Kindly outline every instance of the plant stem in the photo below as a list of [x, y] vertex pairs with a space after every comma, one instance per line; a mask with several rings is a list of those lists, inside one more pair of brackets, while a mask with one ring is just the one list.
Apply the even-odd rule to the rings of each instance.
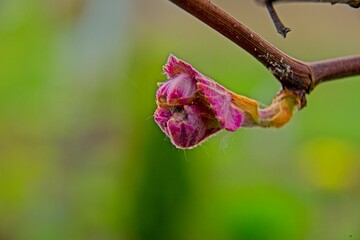
[[359, 75], [360, 73], [360, 55], [355, 56], [351, 56], [340, 58], [332, 59], [321, 61], [313, 62], [309, 63], [310, 68], [312, 72], [312, 75], [314, 87], [322, 82], [328, 81], [350, 76]]
[[[254, 57], [266, 67], [278, 80], [284, 88], [291, 89], [295, 92], [298, 92], [300, 96], [311, 91], [316, 86], [322, 82], [360, 74], [360, 55], [356, 56], [313, 62], [304, 62], [291, 57], [282, 52], [230, 15], [208, 0], [169, 0], [178, 6], [194, 16], [238, 45]], [[350, 1], [338, 1], [330, 0], [327, 2], [348, 3], [356, 3], [360, 0]], [[283, 2], [292, 0], [276, 0]], [[306, 103], [304, 99], [301, 108]], [[327, 1], [318, 1], [322, 3]]]
[[296, 89], [305, 89], [308, 91], [312, 89], [312, 82], [310, 78], [310, 69], [305, 63], [295, 59], [282, 52], [230, 15], [208, 0], [169, 0], [208, 25], [242, 48], [254, 57], [273, 73], [274, 76], [280, 81], [283, 86]]
[[268, 1], [270, 2], [265, 3], [268, 11], [271, 17], [276, 28], [278, 33], [281, 34], [285, 39], [288, 32], [292, 30], [291, 29], [284, 26], [274, 8], [272, 2]]

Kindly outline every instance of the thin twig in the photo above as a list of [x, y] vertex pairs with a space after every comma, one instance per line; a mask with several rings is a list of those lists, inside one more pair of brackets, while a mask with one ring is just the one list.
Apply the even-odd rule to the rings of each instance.
[[284, 25], [281, 21], [276, 12], [271, 1], [270, 1], [266, 3], [266, 5], [267, 9], [273, 21], [278, 33], [282, 35], [285, 39], [286, 38], [286, 34], [290, 31], [291, 31], [291, 29], [284, 26]]
[[304, 2], [313, 2], [326, 3], [337, 4], [335, 3], [347, 4], [352, 7], [356, 8], [360, 8], [360, 0], [255, 0], [258, 2], [265, 5], [271, 17], [276, 28], [278, 33], [279, 33], [285, 38], [287, 33], [291, 30], [290, 29], [284, 26], [276, 12], [273, 6], [273, 3], [283, 3]]
[[269, 2], [289, 3], [298, 2], [319, 3], [323, 3], [340, 4], [347, 4], [352, 7], [357, 8], [359, 8], [360, 6], [360, 0], [256, 0], [259, 2], [263, 4], [265, 4]]

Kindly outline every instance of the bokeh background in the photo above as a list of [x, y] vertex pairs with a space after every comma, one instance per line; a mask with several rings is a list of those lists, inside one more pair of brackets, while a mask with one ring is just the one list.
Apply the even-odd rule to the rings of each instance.
[[[360, 239], [360, 77], [354, 77], [321, 85], [308, 97], [308, 106], [296, 114], [293, 120], [282, 129], [241, 129], [234, 133], [221, 133], [195, 149], [186, 151], [176, 149], [154, 123], [152, 115], [156, 107], [154, 99], [157, 83], [165, 80], [161, 68], [170, 53], [192, 64], [202, 72], [234, 91], [268, 104], [280, 86], [268, 71], [240, 48], [168, 1], [164, 0], [0, 0], [0, 240], [72, 240], [93, 239], [156, 240], [235, 239], [245, 240]], [[281, 19], [292, 29], [285, 41], [276, 32], [265, 9], [251, 0], [217, 0], [215, 2], [283, 51], [297, 58], [308, 61], [360, 53], [360, 10], [346, 6], [325, 4], [286, 4], [277, 6]]]

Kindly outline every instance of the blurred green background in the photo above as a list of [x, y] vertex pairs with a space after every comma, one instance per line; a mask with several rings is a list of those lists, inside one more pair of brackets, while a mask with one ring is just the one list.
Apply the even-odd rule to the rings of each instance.
[[[241, 49], [208, 27], [166, 0], [0, 0], [0, 240], [115, 239], [135, 240], [150, 239], [160, 240], [231, 239], [249, 240], [306, 239], [360, 239], [360, 76], [321, 85], [308, 98], [308, 106], [296, 114], [293, 120], [281, 129], [241, 129], [234, 133], [221, 133], [194, 150], [183, 151], [174, 148], [153, 121], [152, 115], [156, 107], [154, 97], [158, 82], [163, 81], [162, 68], [170, 52], [190, 63], [199, 70], [237, 93], [251, 97], [268, 104], [280, 86], [267, 70]], [[283, 51], [297, 58], [308, 61], [360, 53], [359, 32], [360, 10], [345, 6], [325, 4], [286, 4], [277, 6], [281, 18], [292, 30], [285, 41], [276, 32], [265, 9], [259, 6], [252, 0], [217, 0], [215, 2]]]

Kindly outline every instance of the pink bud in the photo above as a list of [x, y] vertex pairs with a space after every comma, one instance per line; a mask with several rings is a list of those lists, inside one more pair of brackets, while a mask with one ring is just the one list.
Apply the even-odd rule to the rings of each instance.
[[191, 103], [195, 95], [196, 88], [196, 84], [195, 80], [191, 79], [188, 74], [180, 74], [175, 77], [162, 84], [158, 90], [156, 94], [156, 99], [159, 104], [165, 104], [174, 106], [179, 105], [183, 105]]
[[179, 109], [179, 112], [175, 112], [172, 118], [167, 122], [168, 133], [171, 140], [175, 145], [181, 148], [188, 148], [194, 146], [199, 143], [203, 140], [206, 134], [206, 127], [204, 123], [201, 118], [201, 113], [199, 109], [195, 106], [185, 105], [183, 109]]
[[201, 74], [190, 65], [182, 61], [171, 55], [169, 58], [164, 70], [169, 80], [161, 84], [156, 94], [156, 98], [158, 107], [154, 114], [154, 118], [156, 122], [176, 147], [185, 149], [194, 147], [215, 133], [223, 129], [230, 131], [236, 131], [242, 124], [246, 114], [235, 106], [232, 99], [233, 93], [209, 78]]

